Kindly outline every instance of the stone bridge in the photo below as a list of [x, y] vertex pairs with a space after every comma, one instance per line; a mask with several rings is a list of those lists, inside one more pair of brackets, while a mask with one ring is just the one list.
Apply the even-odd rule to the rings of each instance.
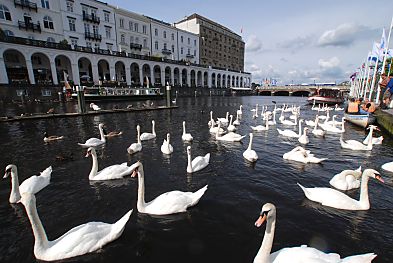
[[326, 89], [333, 89], [337, 90], [338, 89], [342, 91], [349, 91], [350, 87], [350, 86], [339, 85], [331, 86], [307, 86], [298, 85], [294, 86], [262, 86], [257, 88], [256, 90], [258, 95], [263, 96], [289, 96], [306, 97], [314, 93], [317, 89], [321, 88]]

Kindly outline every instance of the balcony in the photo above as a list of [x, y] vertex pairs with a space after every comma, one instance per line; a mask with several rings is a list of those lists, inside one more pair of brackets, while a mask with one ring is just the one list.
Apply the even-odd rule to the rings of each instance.
[[142, 49], [142, 45], [140, 44], [130, 43], [130, 48], [132, 49], [141, 50]]
[[100, 22], [100, 18], [97, 16], [93, 14], [89, 15], [90, 14], [83, 13], [83, 20], [85, 21], [94, 23], [99, 24]]
[[40, 33], [41, 33], [41, 28], [39, 22], [37, 24], [30, 22], [27, 23], [22, 21], [18, 21], [19, 30], [20, 29], [26, 29], [24, 30], [28, 31], [30, 30], [34, 32], [36, 31]]
[[29, 11], [33, 10], [37, 12], [37, 4], [35, 3], [33, 3], [27, 0], [14, 0], [14, 4], [16, 8], [18, 6], [22, 8], [22, 9], [26, 9], [25, 8], [29, 10]]
[[102, 36], [100, 34], [85, 32], [85, 38], [91, 40], [97, 41], [101, 41], [102, 40]]
[[168, 49], [162, 49], [162, 52], [164, 55], [168, 55], [172, 54], [172, 51]]
[[186, 58], [190, 58], [190, 59], [194, 58], [194, 55], [190, 54], [188, 54], [187, 53]]

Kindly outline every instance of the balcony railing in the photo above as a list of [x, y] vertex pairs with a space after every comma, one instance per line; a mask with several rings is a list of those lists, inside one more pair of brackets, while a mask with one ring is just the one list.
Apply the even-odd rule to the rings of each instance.
[[162, 49], [162, 53], [166, 55], [168, 55], [172, 54], [172, 51], [168, 49]]
[[85, 32], [85, 38], [88, 39], [97, 41], [101, 41], [102, 40], [102, 36], [100, 34]]
[[90, 14], [83, 13], [83, 20], [86, 21], [95, 23], [99, 24], [100, 22], [100, 18], [97, 16], [93, 14], [89, 15]]
[[33, 10], [37, 12], [37, 4], [35, 3], [33, 3], [27, 0], [14, 0], [14, 3], [15, 7], [20, 6], [22, 9], [27, 8], [25, 9]]
[[25, 29], [26, 31], [31, 30], [34, 32], [37, 31], [41, 33], [41, 27], [39, 23], [39, 21], [37, 24], [30, 22], [27, 23], [22, 21], [18, 21], [19, 30], [20, 29]]
[[142, 45], [140, 44], [130, 43], [130, 48], [133, 49], [141, 50], [142, 49]]
[[186, 55], [187, 58], [192, 58], [190, 59], [194, 58], [194, 55], [190, 54], [189, 54]]

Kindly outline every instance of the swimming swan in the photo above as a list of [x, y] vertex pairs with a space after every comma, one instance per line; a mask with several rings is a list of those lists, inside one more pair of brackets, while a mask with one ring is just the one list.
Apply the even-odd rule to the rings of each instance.
[[266, 221], [266, 228], [263, 240], [261, 246], [256, 255], [253, 262], [256, 263], [266, 263], [281, 262], [302, 263], [306, 262], [321, 263], [336, 263], [343, 262], [369, 263], [377, 256], [373, 253], [364, 254], [351, 256], [341, 259], [340, 255], [336, 253], [331, 253], [327, 254], [314, 248], [303, 245], [299, 247], [291, 247], [283, 248], [271, 254], [275, 232], [276, 218], [276, 207], [270, 203], [265, 203], [262, 208], [259, 217], [255, 223], [255, 227], [260, 227]]
[[128, 212], [114, 224], [110, 224], [101, 222], [89, 222], [75, 227], [53, 241], [49, 241], [44, 228], [37, 212], [36, 203], [36, 199], [34, 195], [29, 193], [22, 194], [21, 202], [24, 206], [31, 224], [35, 240], [34, 245], [34, 254], [37, 259], [47, 261], [61, 260], [64, 259], [78, 256], [98, 250], [108, 243], [117, 239], [121, 235], [132, 212], [132, 209]]
[[104, 135], [103, 128], [104, 124], [102, 123], [100, 123], [98, 127], [99, 127], [99, 130], [101, 139], [95, 138], [91, 138], [87, 140], [84, 144], [80, 143], [77, 144], [85, 148], [92, 147], [96, 147], [105, 144], [106, 140], [105, 136]]
[[253, 135], [251, 132], [249, 135], [250, 139], [248, 147], [243, 153], [243, 157], [247, 160], [251, 162], [255, 162], [258, 158], [258, 156], [254, 149], [253, 151], [252, 149]]
[[382, 142], [384, 138], [383, 136], [377, 137], [372, 137], [373, 133], [373, 130], [379, 130], [377, 126], [373, 125], [369, 125], [368, 129], [370, 130], [366, 138], [364, 139], [363, 144], [368, 144], [369, 140], [372, 140], [372, 143], [373, 145], [378, 144], [382, 144]]
[[331, 207], [339, 209], [352, 210], [367, 210], [370, 208], [370, 204], [368, 194], [368, 183], [369, 177], [374, 178], [382, 182], [384, 182], [380, 175], [376, 170], [370, 169], [364, 170], [361, 178], [360, 195], [360, 200], [356, 200], [337, 190], [330, 188], [317, 187], [313, 188], [306, 188], [298, 183], [307, 198], [311, 200], [319, 203], [325, 206]]
[[191, 162], [192, 157], [191, 156], [191, 146], [188, 146], [187, 149], [188, 164], [187, 167], [187, 173], [191, 173], [196, 172], [205, 168], [209, 163], [210, 157], [210, 153], [208, 153], [204, 156], [199, 156], [195, 157]]
[[142, 150], [142, 146], [140, 138], [140, 127], [141, 126], [137, 125], [137, 143], [133, 143], [127, 148], [127, 152], [130, 154], [133, 154]]
[[305, 150], [303, 147], [299, 146], [298, 146], [291, 150], [292, 151], [286, 153], [283, 155], [283, 159], [297, 161], [297, 162], [308, 163], [319, 163], [325, 160], [327, 160], [327, 158], [316, 158], [313, 153], [312, 155], [309, 150]]
[[170, 135], [171, 134], [167, 133], [167, 137], [168, 138], [164, 139], [162, 146], [161, 144], [161, 152], [168, 155], [172, 153], [173, 153], [173, 148], [171, 144], [170, 143]]
[[148, 140], [156, 138], [155, 126], [155, 122], [156, 121], [152, 120], [152, 133], [148, 133], [146, 132], [141, 134], [140, 139], [141, 141]]
[[238, 142], [242, 140], [245, 136], [243, 136], [239, 134], [232, 132], [230, 132], [222, 136], [221, 137], [219, 133], [220, 129], [221, 123], [219, 120], [218, 124], [218, 128], [216, 132], [216, 140], [227, 141], [234, 142]]
[[196, 205], [207, 189], [207, 185], [195, 192], [191, 192], [173, 191], [164, 193], [160, 195], [151, 201], [145, 204], [145, 196], [144, 173], [143, 166], [141, 162], [137, 162], [137, 165], [133, 173], [133, 177], [138, 173], [138, 193], [137, 208], [138, 212], [150, 214], [155, 215], [166, 215], [178, 213], [185, 212], [187, 208]]
[[49, 136], [47, 132], [44, 133], [44, 139], [43, 137], [44, 142], [48, 142], [58, 140], [60, 140], [64, 138], [64, 136], [57, 136], [55, 135]]
[[9, 203], [17, 203], [21, 198], [21, 194], [28, 193], [35, 194], [47, 186], [50, 182], [52, 170], [52, 167], [50, 166], [43, 171], [41, 173], [39, 176], [34, 175], [30, 177], [25, 180], [19, 185], [18, 173], [16, 165], [11, 164], [6, 166], [4, 178], [11, 176], [11, 191], [9, 199]]
[[193, 138], [190, 133], [186, 133], [186, 128], [185, 124], [186, 124], [184, 120], [183, 123], [183, 129], [182, 140], [185, 141], [192, 141], [193, 139]]
[[340, 190], [345, 191], [358, 188], [360, 187], [360, 180], [359, 180], [362, 174], [361, 169], [361, 167], [357, 168], [359, 169], [353, 170], [344, 170], [341, 172], [335, 175], [329, 182], [332, 186]]

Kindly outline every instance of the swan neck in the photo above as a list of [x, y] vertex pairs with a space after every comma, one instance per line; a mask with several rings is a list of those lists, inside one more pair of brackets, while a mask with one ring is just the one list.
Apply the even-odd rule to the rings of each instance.
[[25, 204], [25, 208], [32, 227], [33, 232], [35, 240], [34, 249], [35, 252], [38, 249], [47, 247], [49, 242], [44, 228], [40, 219], [38, 215], [36, 205], [36, 201], [32, 199], [29, 203]]
[[11, 190], [10, 197], [9, 199], [10, 203], [15, 203], [21, 199], [21, 197], [19, 187], [18, 173], [16, 169], [15, 168], [15, 173], [12, 169], [11, 172]]
[[301, 123], [303, 122], [299, 121], [299, 131], [298, 135], [300, 138], [301, 135], [301, 131], [302, 133], [301, 128]]
[[192, 165], [191, 156], [191, 152], [189, 152], [191, 151], [187, 152], [188, 160], [187, 168], [187, 172], [192, 172]]
[[156, 135], [155, 128], [155, 122], [153, 122], [152, 125], [152, 134], [155, 135]]
[[144, 211], [145, 203], [145, 198], [144, 200], [145, 194], [144, 176], [144, 172], [142, 164], [139, 168], [138, 175], [138, 195], [137, 206], [137, 210], [142, 212]]
[[275, 214], [271, 221], [269, 219], [267, 222], [266, 228], [263, 240], [260, 248], [255, 258], [254, 263], [266, 263], [270, 262], [269, 260], [274, 238], [275, 228], [275, 223], [276, 219]]
[[251, 150], [252, 146], [253, 136], [250, 136], [250, 139], [249, 144], [247, 150]]
[[184, 123], [183, 121], [183, 135], [187, 134], [186, 133], [185, 121]]
[[368, 192], [368, 186], [369, 176], [365, 173], [363, 172], [361, 180], [360, 198], [360, 200], [359, 200], [362, 207], [364, 207], [368, 209], [370, 206]]
[[101, 126], [99, 126], [100, 135], [101, 139], [101, 141], [106, 142], [106, 138], [105, 138], [103, 130]]
[[140, 133], [140, 129], [137, 129], [137, 140], [138, 144], [141, 144]]
[[96, 175], [97, 175], [98, 169], [98, 163], [97, 156], [96, 152], [92, 152], [91, 154], [92, 158], [92, 167], [89, 175], [89, 179], [92, 180], [93, 180]]

